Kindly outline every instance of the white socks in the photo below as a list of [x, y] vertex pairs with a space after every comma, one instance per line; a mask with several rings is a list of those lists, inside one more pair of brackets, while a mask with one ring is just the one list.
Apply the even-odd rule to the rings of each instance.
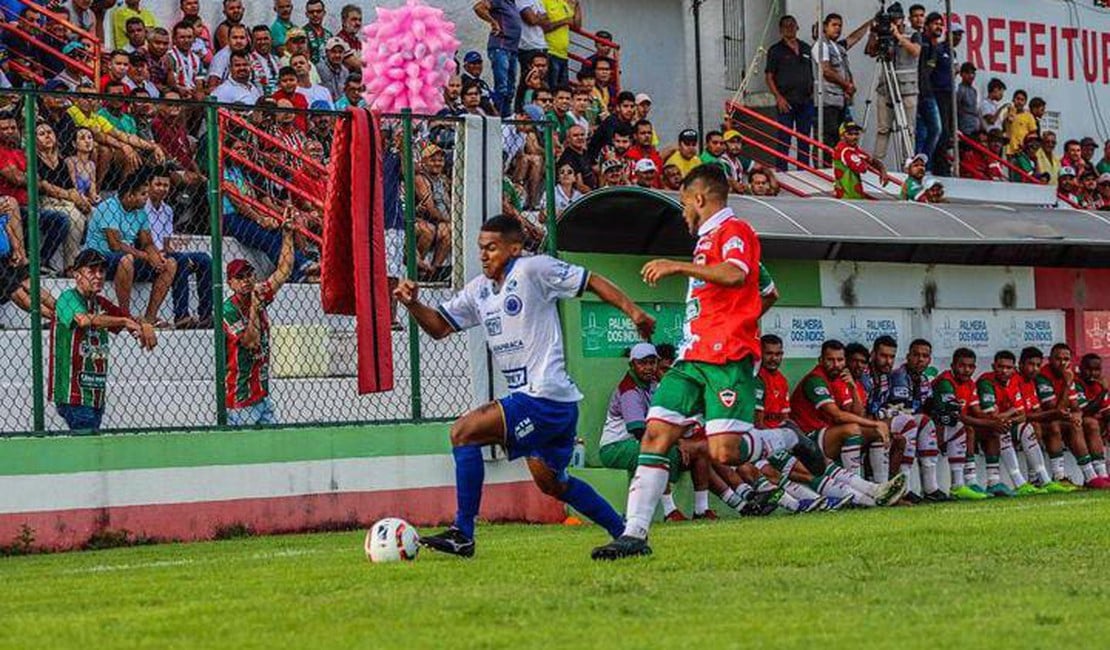
[[639, 465], [630, 484], [626, 514], [626, 524], [624, 534], [643, 539], [647, 538], [655, 508], [666, 488], [669, 476], [668, 470], [664, 467]]
[[664, 493], [661, 497], [661, 503], [664, 517], [669, 515], [677, 509], [672, 493]]
[[880, 444], [873, 444], [868, 451], [868, 457], [873, 479], [877, 483], [885, 483], [889, 478], [889, 457], [888, 450]]
[[702, 515], [708, 510], [709, 496], [708, 490], [702, 490], [698, 491], [694, 491], [694, 515]]

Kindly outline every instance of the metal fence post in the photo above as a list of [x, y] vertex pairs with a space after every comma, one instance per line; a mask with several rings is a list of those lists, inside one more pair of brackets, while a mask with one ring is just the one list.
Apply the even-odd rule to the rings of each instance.
[[215, 391], [217, 426], [224, 427], [227, 423], [227, 411], [225, 399], [225, 384], [227, 366], [225, 334], [223, 330], [222, 306], [223, 302], [222, 207], [221, 192], [220, 187], [222, 179], [220, 162], [221, 132], [217, 104], [211, 101], [206, 107], [207, 137], [207, 162], [210, 240], [212, 263], [212, 274], [213, 334], [215, 362]]
[[26, 159], [26, 170], [28, 203], [27, 210], [28, 253], [30, 265], [30, 300], [32, 380], [33, 420], [33, 431], [40, 432], [45, 430], [45, 408], [41, 305], [41, 275], [39, 205], [38, 168], [36, 133], [36, 95], [28, 93], [23, 96], [24, 106], [24, 142]]
[[558, 217], [555, 208], [556, 161], [554, 159], [554, 123], [546, 122], [543, 127], [543, 133], [545, 164], [545, 191], [547, 211], [546, 226], [547, 230], [546, 237], [548, 254], [555, 257], [558, 251], [557, 230]]
[[[406, 274], [410, 280], [418, 281], [418, 272], [415, 221], [415, 185], [414, 181], [413, 120], [411, 109], [403, 109], [402, 114], [403, 137], [402, 160], [402, 172], [404, 180], [405, 242]], [[408, 330], [409, 340], [410, 380], [412, 419], [417, 420], [422, 419], [422, 400], [420, 388], [419, 327], [415, 319], [410, 312]]]

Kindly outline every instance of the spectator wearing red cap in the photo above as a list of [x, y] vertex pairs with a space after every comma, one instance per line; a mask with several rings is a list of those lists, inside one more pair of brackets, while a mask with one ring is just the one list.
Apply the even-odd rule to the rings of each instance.
[[281, 226], [281, 250], [274, 273], [263, 282], [256, 282], [255, 269], [248, 261], [241, 259], [232, 260], [227, 267], [227, 283], [233, 294], [223, 302], [222, 320], [226, 343], [227, 369], [225, 380], [225, 401], [229, 426], [251, 426], [277, 423], [275, 409], [270, 397], [270, 322], [266, 310], [290, 276], [294, 267], [293, 222], [287, 219]]
[[[1037, 153], [1042, 147], [1040, 136], [1035, 132], [1026, 134], [1023, 140], [1023, 145], [1016, 155], [1011, 157], [1010, 162], [1016, 167], [1027, 174], [1034, 177], [1041, 177], [1042, 173], [1037, 164]], [[1010, 181], [1015, 182], [1028, 182], [1028, 180], [1016, 171], [1012, 171]], [[1047, 173], [1043, 176], [1047, 181]], [[1071, 173], [1074, 177], [1074, 168]]]

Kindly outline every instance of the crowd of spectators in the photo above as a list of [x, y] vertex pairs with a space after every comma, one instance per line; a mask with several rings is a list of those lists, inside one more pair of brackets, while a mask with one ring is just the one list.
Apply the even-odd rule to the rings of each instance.
[[[922, 4], [911, 4], [907, 11], [896, 1], [879, 13], [890, 21], [869, 20], [844, 37], [844, 21], [836, 12], [825, 15], [816, 48], [800, 38], [798, 21], [790, 14], [780, 18], [780, 40], [769, 49], [765, 67], [766, 82], [775, 99], [777, 120], [783, 128], [776, 134], [777, 168], [786, 171], [791, 150], [802, 165], [829, 166], [829, 156], [812, 156], [809, 144], [801, 139], [793, 146], [791, 131], [815, 136], [831, 151], [839, 185], [846, 169], [848, 179], [888, 157], [892, 140], [911, 145], [901, 169], [910, 177], [900, 193], [904, 200], [932, 202], [944, 201], [942, 178], [955, 175], [957, 150], [959, 177], [976, 180], [1052, 184], [1061, 201], [1081, 208], [1110, 210], [1110, 141], [1100, 162], [1093, 159], [1099, 144], [1090, 137], [1068, 141], [1058, 153], [1056, 133], [1041, 124], [1048, 110], [1045, 100], [1018, 88], [1011, 93], [999, 78], [989, 79], [984, 90], [977, 85], [977, 69], [973, 63], [959, 60], [957, 49], [965, 33], [958, 17], [928, 12]], [[891, 77], [876, 84], [875, 112], [877, 133], [873, 154], [843, 143], [843, 127], [854, 122], [860, 104], [847, 53], [866, 36], [865, 53], [876, 60], [876, 75], [881, 65], [889, 64]], [[823, 106], [824, 132], [815, 135], [818, 102]], [[846, 198], [871, 198], [863, 192], [848, 192], [836, 192]], [[957, 142], [957, 131], [980, 146]], [[817, 101], [819, 76], [824, 92], [821, 103]]]

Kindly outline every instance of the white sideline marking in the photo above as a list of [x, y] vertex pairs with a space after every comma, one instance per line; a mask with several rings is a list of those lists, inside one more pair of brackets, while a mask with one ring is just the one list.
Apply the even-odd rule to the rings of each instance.
[[[224, 556], [210, 556], [203, 559], [196, 558], [172, 560], [162, 560], [121, 564], [100, 564], [66, 570], [61, 573], [68, 574], [81, 574], [150, 569], [209, 564], [217, 562], [224, 562], [231, 558]], [[255, 561], [308, 556], [312, 555], [348, 553], [353, 552], [347, 549], [334, 549], [327, 551], [319, 549], [285, 549], [281, 550], [257, 552], [237, 558]]]

